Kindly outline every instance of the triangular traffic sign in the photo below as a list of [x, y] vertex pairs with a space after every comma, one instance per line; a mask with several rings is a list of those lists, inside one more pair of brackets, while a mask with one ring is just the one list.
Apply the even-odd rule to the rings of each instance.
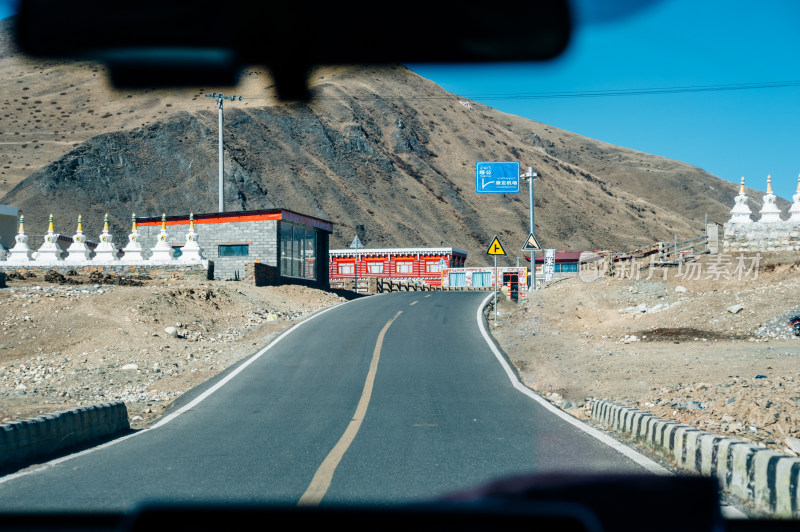
[[363, 245], [357, 235], [356, 235], [353, 241], [350, 246], [350, 248], [356, 249], [363, 248]]
[[487, 254], [492, 255], [507, 255], [504, 249], [497, 236], [494, 237], [487, 251]]
[[541, 250], [541, 248], [533, 233], [530, 233], [526, 241], [520, 250], [525, 251], [532, 251]]

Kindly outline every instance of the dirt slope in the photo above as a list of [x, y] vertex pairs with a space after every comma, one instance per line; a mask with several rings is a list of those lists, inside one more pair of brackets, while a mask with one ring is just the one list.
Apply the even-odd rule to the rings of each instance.
[[[511, 195], [475, 194], [474, 167], [476, 160], [519, 160], [525, 166], [534, 166], [542, 178], [536, 183], [537, 237], [543, 245], [560, 249], [631, 248], [699, 233], [705, 212], [714, 220], [726, 221], [736, 187], [689, 165], [599, 142], [533, 121], [508, 115], [476, 103], [468, 110], [457, 97], [402, 67], [353, 67], [319, 69], [310, 77], [316, 98], [309, 106], [276, 102], [271, 95], [271, 78], [261, 70], [244, 71], [240, 86], [226, 90], [246, 97], [225, 109], [226, 206], [229, 210], [285, 207], [334, 221], [333, 247], [348, 245], [356, 231], [367, 246], [448, 245], [468, 250], [473, 265], [485, 262], [485, 247], [496, 233], [510, 249], [518, 249], [528, 234], [527, 190]], [[0, 25], [0, 94], [6, 109], [0, 118], [0, 194], [7, 192], [0, 202], [16, 205], [26, 214], [27, 228], [35, 246], [51, 211], [56, 215], [56, 230], [72, 234], [77, 213], [83, 214], [87, 233], [99, 232], [103, 213], [109, 212], [118, 239], [127, 233], [131, 211], [141, 216], [216, 211], [217, 167], [217, 112], [212, 100], [203, 95], [221, 88], [199, 88], [186, 91], [117, 92], [107, 88], [103, 67], [85, 64], [26, 61], [15, 53], [8, 37], [8, 21]], [[761, 196], [753, 194], [755, 209]]]
[[344, 299], [333, 293], [296, 286], [261, 288], [233, 282], [177, 282], [143, 281], [143, 286], [119, 286], [118, 278], [78, 275], [66, 277], [67, 285], [41, 278], [11, 279], [7, 288], [0, 291], [0, 423], [81, 405], [116, 400], [126, 401], [133, 427], [141, 427], [159, 415], [172, 400], [259, 349], [298, 320], [321, 308], [340, 303]]
[[[791, 454], [786, 438], [800, 438], [800, 341], [793, 334], [787, 318], [800, 312], [800, 263], [795, 253], [763, 255], [754, 274], [733, 274], [737, 260], [733, 257], [730, 278], [709, 276], [714, 259], [711, 255], [700, 262], [700, 278], [670, 268], [665, 282], [661, 270], [648, 279], [649, 271], [643, 270], [639, 278], [606, 277], [587, 283], [578, 278], [554, 283], [534, 294], [524, 305], [504, 305], [494, 335], [516, 365], [527, 384], [581, 417], [588, 398], [608, 399], [648, 411], [665, 418], [691, 423], [711, 432], [730, 434]], [[746, 257], [747, 269], [753, 264], [753, 257]]]

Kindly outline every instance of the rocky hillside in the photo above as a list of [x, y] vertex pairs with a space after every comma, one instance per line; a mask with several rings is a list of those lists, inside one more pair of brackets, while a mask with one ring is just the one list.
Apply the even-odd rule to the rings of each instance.
[[[519, 160], [523, 167], [533, 166], [541, 177], [536, 183], [536, 235], [542, 245], [562, 249], [631, 249], [658, 241], [699, 234], [705, 213], [718, 222], [727, 220], [736, 186], [683, 163], [595, 141], [547, 125], [500, 112], [473, 102], [472, 110], [459, 103], [459, 98], [403, 67], [350, 67], [318, 69], [311, 78], [315, 98], [309, 105], [278, 103], [271, 95], [270, 76], [258, 70], [245, 71], [240, 86], [224, 92], [244, 95], [244, 101], [225, 105], [225, 137], [226, 209], [239, 210], [282, 207], [334, 221], [333, 247], [346, 246], [357, 232], [367, 247], [446, 245], [468, 250], [471, 264], [486, 263], [485, 248], [497, 233], [513, 258], [528, 234], [528, 194], [475, 194], [475, 162], [481, 160]], [[56, 216], [56, 231], [72, 234], [78, 212], [84, 215], [84, 229], [91, 235], [100, 231], [103, 212], [109, 212], [117, 241], [125, 241], [131, 212], [144, 216], [217, 210], [217, 112], [213, 101], [202, 94], [215, 90], [120, 92], [107, 88], [103, 67], [67, 62], [34, 63], [15, 55], [5, 26], [0, 35], [0, 89], [6, 109], [0, 120], [0, 194], [0, 203], [18, 206], [25, 215], [29, 234], [42, 235], [50, 211]], [[752, 193], [755, 208], [761, 194]]]

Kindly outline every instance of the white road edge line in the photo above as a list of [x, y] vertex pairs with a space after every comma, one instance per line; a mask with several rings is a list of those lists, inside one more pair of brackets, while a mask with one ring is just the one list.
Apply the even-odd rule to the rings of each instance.
[[490, 294], [482, 302], [477, 311], [477, 320], [479, 328], [484, 339], [505, 371], [514, 388], [536, 401], [549, 411], [603, 443], [611, 447], [650, 472], [659, 475], [672, 475], [673, 473], [656, 462], [640, 454], [634, 450], [556, 407], [526, 386], [518, 379], [516, 374], [509, 365], [505, 358], [495, 345], [483, 324], [483, 309], [494, 294]]
[[252, 356], [210, 388], [193, 400], [148, 428], [88, 449], [51, 460], [27, 470], [0, 477], [0, 484], [50, 468], [64, 462], [119, 443], [163, 426], [197, 405], [206, 399], [266, 353], [283, 339], [296, 329], [317, 317], [344, 304], [340, 303], [323, 310], [296, 324], [276, 338], [265, 347]]

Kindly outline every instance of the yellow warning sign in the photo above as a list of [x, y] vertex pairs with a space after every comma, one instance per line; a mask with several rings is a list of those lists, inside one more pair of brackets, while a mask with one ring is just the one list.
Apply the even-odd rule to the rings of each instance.
[[487, 251], [487, 254], [492, 255], [507, 255], [504, 249], [497, 236], [494, 237]]
[[530, 233], [528, 238], [524, 244], [521, 250], [524, 251], [530, 251], [541, 250], [541, 248], [533, 233]]

